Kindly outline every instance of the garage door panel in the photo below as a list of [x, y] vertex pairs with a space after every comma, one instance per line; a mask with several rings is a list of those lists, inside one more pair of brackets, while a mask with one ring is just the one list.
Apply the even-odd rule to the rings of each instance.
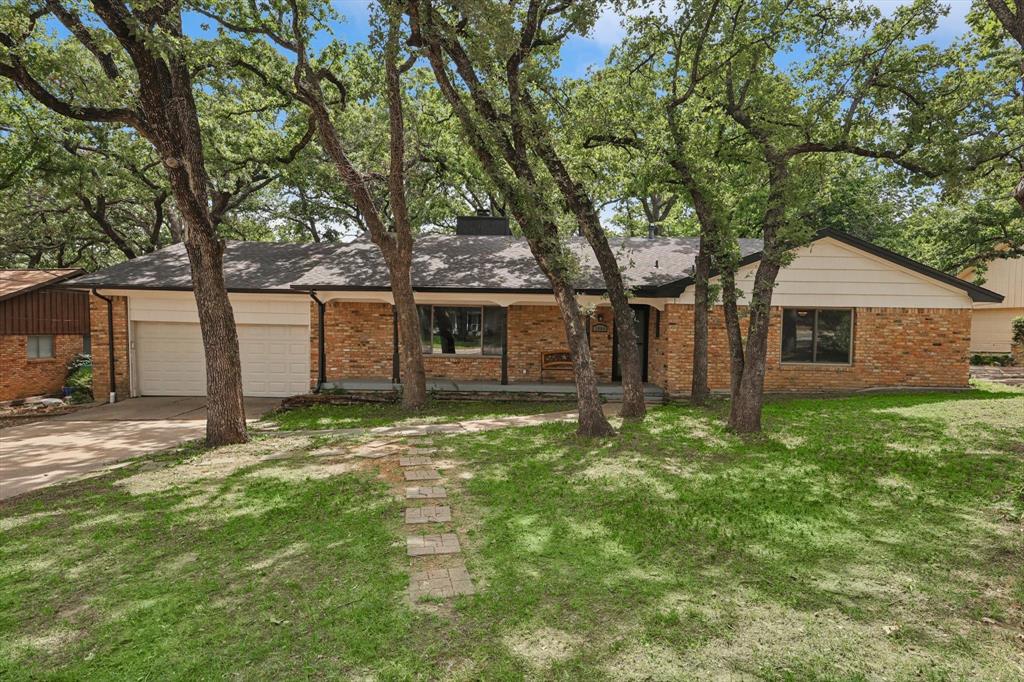
[[[141, 395], [206, 395], [205, 362], [199, 324], [156, 322], [135, 323], [136, 374]], [[279, 397], [308, 392], [309, 386], [309, 328], [295, 325], [238, 325], [243, 392], [247, 396]]]

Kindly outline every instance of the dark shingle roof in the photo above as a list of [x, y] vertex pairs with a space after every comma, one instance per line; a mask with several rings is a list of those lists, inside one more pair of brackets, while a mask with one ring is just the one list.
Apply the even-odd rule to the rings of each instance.
[[[293, 291], [290, 286], [319, 262], [333, 257], [339, 244], [303, 244], [235, 241], [227, 243], [224, 261], [225, 282], [230, 291]], [[157, 251], [75, 279], [69, 284], [76, 287], [191, 290], [191, 271], [184, 244], [176, 244]]]
[[[387, 270], [377, 247], [365, 238], [350, 243], [310, 244], [255, 242], [228, 242], [223, 264], [227, 289], [238, 292], [293, 292], [312, 289], [360, 290], [389, 290]], [[509, 236], [435, 235], [418, 237], [414, 248], [413, 285], [419, 291], [550, 291], [549, 283], [537, 265], [526, 242]], [[622, 267], [627, 285], [638, 295], [675, 297], [689, 286], [698, 244], [697, 238], [661, 238], [611, 238], [611, 244]], [[191, 288], [190, 266], [184, 247], [179, 244], [70, 281], [67, 285], [73, 288], [104, 288], [186, 290]], [[973, 301], [1000, 302], [1003, 296], [848, 234], [824, 228], [813, 239], [829, 237], [965, 291]], [[575, 285], [578, 290], [598, 293], [604, 291], [604, 284], [591, 249], [583, 239], [575, 238], [569, 244], [580, 260], [580, 272]], [[741, 264], [754, 263], [761, 257], [762, 240], [740, 239]]]
[[[366, 238], [345, 244], [286, 244], [262, 242], [228, 242], [224, 265], [227, 288], [236, 291], [292, 291], [296, 288], [339, 289], [389, 289], [387, 270], [377, 247]], [[413, 273], [414, 287], [420, 290], [548, 291], [551, 287], [536, 263], [525, 240], [503, 236], [425, 235], [415, 241]], [[611, 240], [629, 286], [646, 290], [689, 276], [697, 250], [697, 238], [628, 238]], [[191, 287], [189, 263], [183, 246], [179, 244], [74, 280], [74, 287], [187, 289]], [[580, 259], [580, 273], [576, 285], [581, 290], [604, 290], [604, 284], [592, 252], [584, 240], [576, 238], [569, 243]], [[744, 257], [760, 251], [761, 240], [740, 240]]]

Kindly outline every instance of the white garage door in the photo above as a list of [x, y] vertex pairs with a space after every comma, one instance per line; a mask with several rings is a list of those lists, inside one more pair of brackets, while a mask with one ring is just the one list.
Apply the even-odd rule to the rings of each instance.
[[[206, 395], [205, 363], [199, 325], [190, 323], [136, 322], [134, 328], [136, 375], [139, 395], [198, 396]], [[292, 325], [238, 325], [243, 387], [245, 396], [280, 397], [309, 392], [309, 332], [307, 327]]]

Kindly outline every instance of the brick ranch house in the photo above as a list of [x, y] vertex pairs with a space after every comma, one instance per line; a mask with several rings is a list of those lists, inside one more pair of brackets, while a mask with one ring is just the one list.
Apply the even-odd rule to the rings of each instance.
[[88, 296], [84, 292], [54, 288], [60, 283], [82, 273], [79, 269], [56, 269], [52, 270], [0, 270], [0, 402], [35, 396], [60, 394], [68, 362], [76, 355], [90, 350], [90, 325]]
[[[766, 386], [772, 392], [839, 391], [904, 387], [960, 388], [967, 385], [972, 304], [1002, 299], [1000, 295], [839, 232], [823, 231], [808, 245], [796, 250], [794, 262], [781, 273], [774, 297]], [[228, 243], [225, 259], [225, 275], [239, 332], [244, 391], [251, 396], [288, 396], [317, 388], [391, 387], [398, 375], [393, 308], [386, 270], [376, 247], [365, 238], [346, 244]], [[571, 370], [557, 361], [566, 350], [562, 323], [546, 280], [523, 240], [512, 237], [502, 219], [461, 218], [456, 235], [424, 235], [416, 241], [413, 272], [427, 374], [438, 383], [465, 389], [502, 384], [512, 390], [529, 384], [571, 382]], [[108, 356], [114, 359], [113, 382], [118, 396], [205, 394], [204, 358], [187, 257], [180, 244], [75, 280], [71, 285], [90, 291], [96, 396], [106, 395], [112, 381]], [[632, 292], [647, 380], [655, 392], [678, 397], [690, 388], [693, 300], [691, 273], [697, 245], [695, 238], [654, 238], [613, 239]], [[578, 296], [589, 312], [589, 335], [600, 382], [618, 381], [614, 326], [594, 257], [583, 240], [572, 241], [581, 261]], [[728, 390], [728, 356], [721, 307], [714, 309], [711, 320], [710, 381], [716, 391]], [[762, 247], [758, 240], [744, 240], [741, 281], [748, 292]]]

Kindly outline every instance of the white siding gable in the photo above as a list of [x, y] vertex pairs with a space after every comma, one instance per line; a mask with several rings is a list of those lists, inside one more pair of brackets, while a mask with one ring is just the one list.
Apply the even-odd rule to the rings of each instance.
[[[1024, 257], [1012, 259], [993, 259], [987, 263], [987, 269], [984, 275], [984, 287], [991, 290], [1004, 295], [1003, 303], [976, 303], [975, 308], [1024, 308]], [[974, 270], [971, 268], [961, 273], [960, 277], [967, 281], [974, 282]]]
[[[911, 308], [971, 308], [971, 302], [967, 292], [830, 238], [824, 238], [795, 251], [795, 259], [780, 272], [772, 300], [772, 305], [794, 307], [888, 307]], [[758, 262], [742, 267], [737, 279], [744, 296], [740, 304], [748, 302]], [[694, 298], [692, 285], [680, 298], [681, 303], [693, 303]]]

